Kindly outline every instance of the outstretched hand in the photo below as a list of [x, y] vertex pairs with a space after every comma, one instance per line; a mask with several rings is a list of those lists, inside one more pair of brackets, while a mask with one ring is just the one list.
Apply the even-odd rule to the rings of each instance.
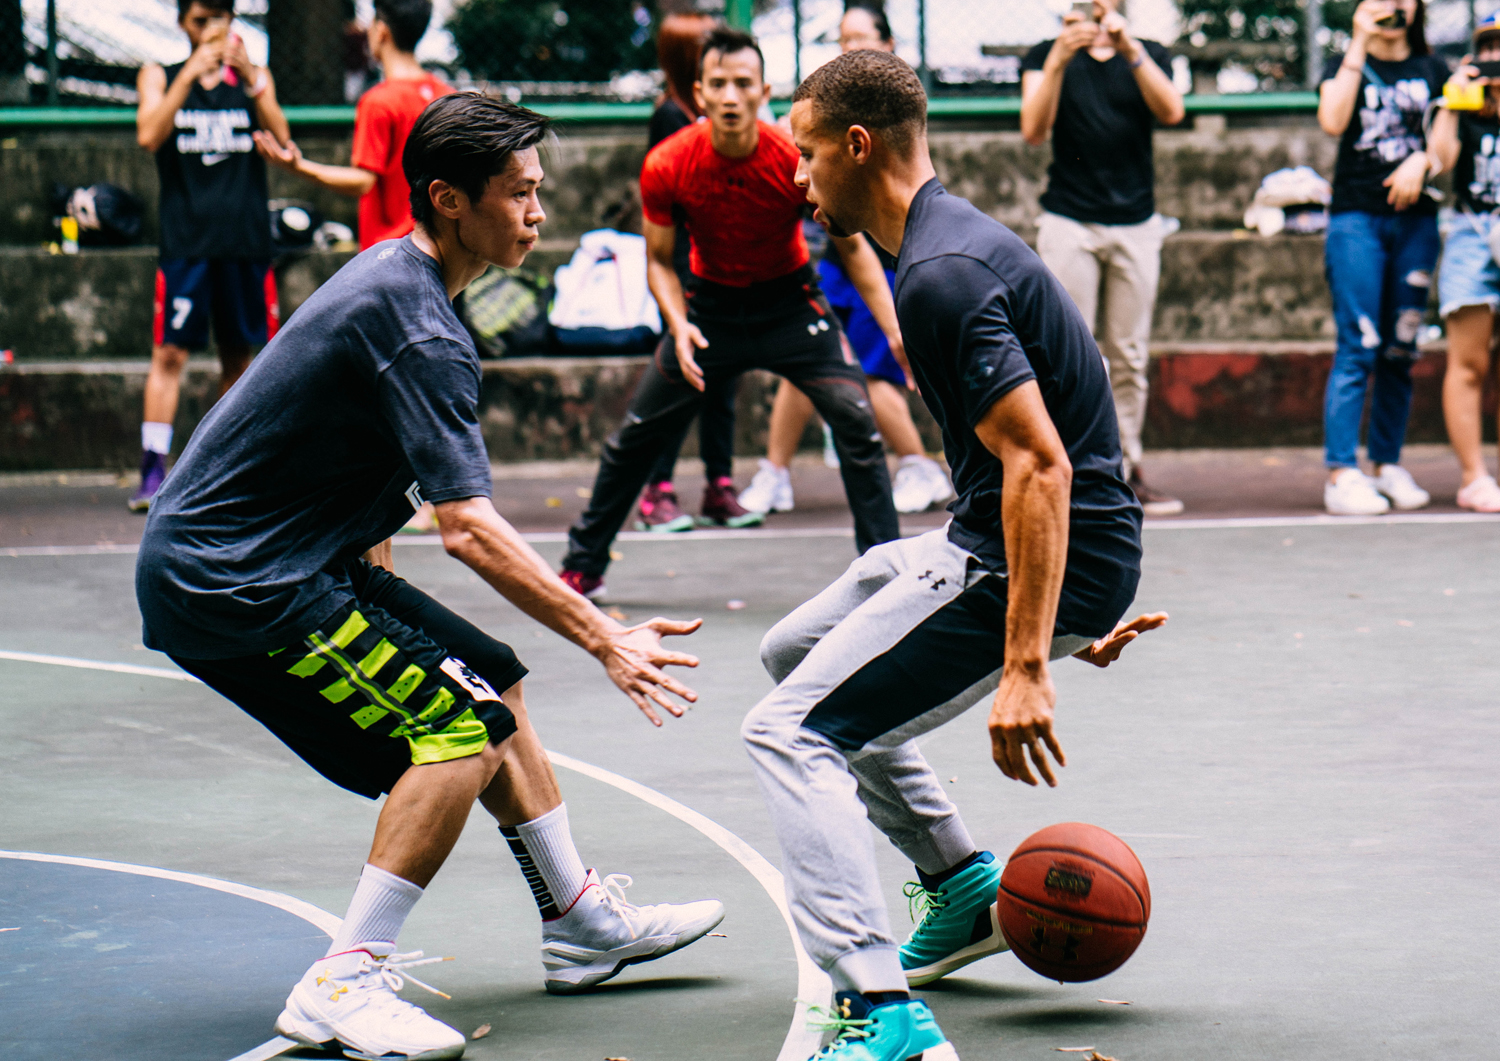
[[1081, 651], [1074, 653], [1074, 657], [1104, 668], [1118, 658], [1125, 647], [1142, 633], [1162, 627], [1170, 617], [1165, 611], [1140, 615], [1131, 620], [1119, 622], [1112, 632]]
[[301, 151], [294, 141], [289, 140], [284, 148], [268, 131], [258, 130], [252, 133], [252, 138], [261, 157], [267, 161], [296, 174], [303, 157]]
[[1057, 782], [1047, 755], [1048, 750], [1059, 766], [1066, 766], [1066, 758], [1052, 728], [1056, 693], [1049, 674], [1043, 669], [1035, 673], [1007, 670], [1003, 672], [990, 715], [988, 727], [992, 743], [992, 757], [1004, 776], [1035, 786], [1037, 781], [1026, 761], [1027, 755], [1049, 787], [1055, 787]]
[[671, 693], [690, 703], [697, 701], [697, 693], [666, 673], [662, 668], [671, 665], [696, 667], [700, 661], [695, 656], [666, 650], [660, 645], [663, 636], [691, 634], [701, 626], [703, 620], [675, 621], [657, 617], [643, 623], [617, 630], [599, 656], [611, 681], [627, 695], [656, 727], [663, 724], [653, 705], [653, 701], [675, 717], [680, 717], [685, 710], [666, 694]]

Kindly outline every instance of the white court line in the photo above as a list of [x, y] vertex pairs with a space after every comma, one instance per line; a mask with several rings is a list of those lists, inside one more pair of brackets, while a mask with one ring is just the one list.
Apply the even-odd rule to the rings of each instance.
[[[799, 940], [786, 901], [783, 875], [748, 843], [712, 819], [634, 780], [549, 749], [546, 755], [556, 765], [617, 788], [685, 822], [736, 859], [764, 889], [786, 923], [798, 965], [797, 999], [791, 1024], [776, 1061], [801, 1061], [818, 1051], [821, 1034], [807, 1029], [807, 1002], [826, 1003], [832, 992], [831, 981], [806, 953]], [[333, 936], [342, 920], [296, 898], [206, 877], [135, 865], [81, 858], [0, 851], [0, 857], [88, 866], [192, 883], [278, 906], [306, 919]], [[159, 668], [26, 653], [0, 652], [3, 659], [198, 682], [191, 674]], [[266, 1061], [298, 1045], [279, 1036], [230, 1061]]]
[[793, 1021], [776, 1061], [803, 1061], [819, 1050], [821, 1033], [807, 1030], [807, 1001], [825, 1005], [832, 994], [832, 985], [828, 976], [814, 963], [801, 944], [786, 901], [783, 875], [748, 843], [713, 820], [651, 788], [612, 772], [549, 750], [546, 754], [553, 763], [615, 787], [683, 821], [710, 839], [739, 862], [761, 885], [776, 906], [787, 926], [798, 963], [798, 986]]
[[[1411, 525], [1500, 523], [1500, 514], [1465, 513], [1396, 513], [1379, 516], [1336, 516], [1322, 515], [1185, 519], [1145, 519], [1145, 530], [1207, 530], [1391, 525]], [[749, 529], [701, 528], [685, 534], [662, 534], [646, 532], [623, 532], [617, 536], [617, 541], [672, 543], [709, 540], [798, 539], [849, 538], [853, 536], [852, 528], [762, 528]], [[137, 545], [112, 545], [0, 547], [0, 557], [111, 555], [134, 555], [138, 550]], [[396, 535], [393, 540], [396, 545], [429, 546], [442, 545], [438, 535]], [[566, 532], [534, 532], [520, 535], [531, 544], [565, 543], [568, 539]], [[919, 534], [935, 528], [915, 531]]]
[[20, 652], [0, 651], [0, 659], [120, 673], [198, 683], [200, 679], [183, 671], [170, 669], [121, 663], [110, 663], [67, 657]]

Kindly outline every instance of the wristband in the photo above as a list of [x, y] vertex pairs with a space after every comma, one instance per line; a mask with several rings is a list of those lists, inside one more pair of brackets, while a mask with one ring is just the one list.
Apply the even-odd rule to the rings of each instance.
[[264, 69], [258, 69], [256, 77], [253, 86], [246, 93], [247, 97], [251, 99], [255, 99], [265, 92], [269, 85], [267, 73]]
[[1352, 66], [1346, 63], [1340, 63], [1340, 70], [1348, 70], [1352, 72], [1355, 72], [1363, 76], [1363, 67]]
[[1135, 60], [1129, 63], [1129, 68], [1133, 71], [1139, 68], [1145, 61], [1148, 55], [1143, 47]]

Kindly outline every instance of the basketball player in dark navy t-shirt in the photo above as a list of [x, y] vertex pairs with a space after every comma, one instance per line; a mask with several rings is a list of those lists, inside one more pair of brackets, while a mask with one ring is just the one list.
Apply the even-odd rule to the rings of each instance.
[[[797, 178], [831, 235], [863, 232], [898, 257], [894, 300], [909, 361], [926, 404], [940, 426], [957, 497], [949, 527], [872, 548], [833, 584], [777, 624], [761, 643], [761, 659], [779, 685], [750, 712], [742, 729], [780, 841], [793, 917], [807, 951], [829, 974], [840, 994], [827, 1061], [959, 1061], [926, 1005], [907, 991], [1007, 947], [993, 912], [1001, 867], [972, 837], [916, 739], [990, 697], [989, 736], [994, 760], [1006, 776], [1034, 784], [1033, 766], [1050, 785], [1064, 759], [1051, 725], [1055, 695], [1048, 663], [1071, 654], [1107, 666], [1131, 639], [1167, 619], [1156, 614], [1121, 623], [1139, 582], [1141, 508], [1124, 479], [1118, 429], [1105, 366], [1083, 318], [1061, 285], [1017, 235], [941, 186], [926, 149], [926, 97], [912, 68], [889, 53], [856, 50], [831, 61], [804, 81], [794, 97], [792, 128], [801, 159]], [[915, 864], [927, 914], [902, 946], [891, 935], [867, 819]]]
[[[663, 450], [674, 445], [703, 402], [706, 388], [752, 368], [767, 369], [791, 381], [809, 397], [834, 434], [859, 551], [899, 536], [889, 477], [862, 370], [843, 350], [837, 318], [822, 296], [800, 226], [806, 200], [793, 181], [797, 153], [785, 134], [755, 117], [769, 93], [758, 43], [744, 31], [719, 29], [705, 39], [697, 86], [708, 120], [680, 130], [650, 151], [641, 175], [641, 190], [650, 284], [668, 331], [636, 389], [622, 427], [607, 440], [588, 508], [571, 529], [561, 577], [586, 597], [601, 596], [612, 543]], [[852, 277], [872, 307], [891, 298], [877, 258], [861, 241], [852, 240], [842, 249]], [[685, 293], [671, 263], [679, 217], [690, 231], [693, 290]]]
[[276, 327], [276, 287], [270, 268], [271, 251], [265, 168], [251, 135], [263, 129], [285, 144], [289, 141], [289, 125], [278, 103], [270, 71], [252, 62], [241, 39], [232, 32], [233, 0], [178, 0], [179, 22], [194, 50], [185, 62], [164, 67], [149, 63], [139, 74], [138, 143], [155, 155], [160, 187], [160, 258], [155, 290], [153, 358], [146, 388], [142, 440], [141, 486], [128, 502], [131, 510], [146, 511], [165, 474], [165, 459], [170, 450], [182, 368], [190, 351], [206, 349], [211, 326], [221, 362], [220, 395], [234, 383], [250, 361], [251, 348], [265, 343]]

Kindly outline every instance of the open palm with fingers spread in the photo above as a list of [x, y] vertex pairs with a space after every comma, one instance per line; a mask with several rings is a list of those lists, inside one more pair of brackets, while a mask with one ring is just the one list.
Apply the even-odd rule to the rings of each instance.
[[662, 721], [653, 707], [653, 701], [675, 717], [680, 717], [685, 710], [666, 694], [671, 693], [690, 703], [697, 701], [697, 693], [665, 672], [663, 668], [670, 665], [696, 667], [700, 661], [694, 656], [664, 649], [661, 644], [663, 636], [691, 634], [701, 626], [702, 620], [678, 621], [658, 617], [634, 626], [618, 629], [599, 656], [610, 679], [629, 697], [654, 725], [661, 726]]
[[1075, 657], [1103, 668], [1118, 658], [1125, 647], [1142, 633], [1162, 627], [1170, 617], [1165, 611], [1140, 615], [1129, 621], [1122, 620], [1109, 635], [1095, 641], [1088, 647], [1074, 654]]

